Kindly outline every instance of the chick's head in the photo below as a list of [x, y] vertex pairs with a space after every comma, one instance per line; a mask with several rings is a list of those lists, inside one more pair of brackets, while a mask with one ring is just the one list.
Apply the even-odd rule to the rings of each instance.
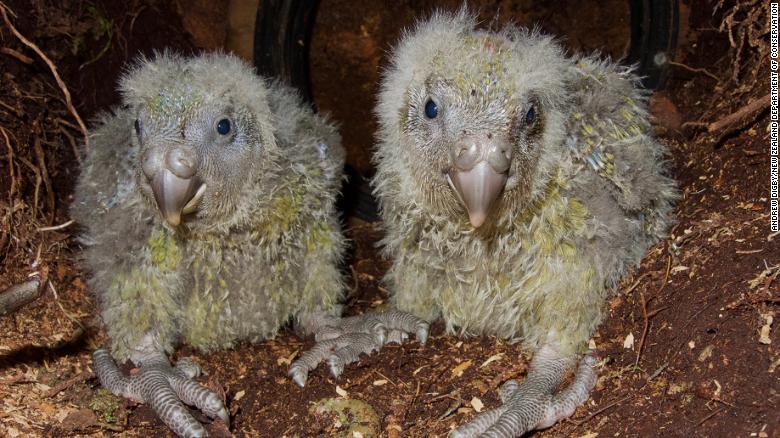
[[453, 15], [438, 13], [406, 35], [393, 53], [392, 64], [385, 73], [377, 111], [380, 122], [380, 140], [379, 160], [392, 162], [397, 173], [407, 186], [415, 188], [415, 201], [438, 215], [467, 216], [473, 227], [479, 227], [500, 209], [499, 205], [515, 205], [530, 202], [545, 184], [552, 149], [559, 147], [563, 138], [564, 112], [568, 104], [565, 76], [568, 62], [559, 47], [548, 37], [511, 26], [500, 32], [476, 31], [474, 18], [462, 11]]
[[137, 186], [147, 199], [159, 208], [162, 220], [174, 229], [207, 229], [237, 221], [246, 213], [247, 194], [257, 182], [273, 173], [274, 163], [279, 154], [272, 132], [265, 85], [244, 62], [230, 55], [211, 54], [190, 58], [164, 53], [151, 60], [142, 60], [122, 78], [120, 86], [125, 104], [135, 113], [134, 128], [134, 145], [139, 147], [139, 162], [135, 164]]

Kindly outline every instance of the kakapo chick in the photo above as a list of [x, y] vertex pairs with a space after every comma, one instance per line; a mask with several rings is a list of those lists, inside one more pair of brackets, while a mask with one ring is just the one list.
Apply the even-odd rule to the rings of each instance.
[[[256, 76], [248, 65], [232, 55], [208, 54], [190, 58], [165, 53], [151, 60], [141, 60], [120, 80], [124, 105], [99, 123], [91, 134], [91, 143], [76, 189], [71, 215], [87, 229], [82, 237], [90, 287], [98, 297], [101, 314], [111, 340], [111, 356], [121, 362], [129, 359], [141, 369], [132, 378], [122, 375], [105, 349], [94, 352], [95, 371], [103, 385], [116, 394], [149, 404], [169, 427], [181, 436], [204, 436], [206, 432], [181, 403], [192, 404], [211, 417], [230, 418], [220, 398], [191, 380], [200, 372], [193, 360], [183, 359], [173, 368], [166, 359], [178, 343], [187, 343], [204, 351], [228, 348], [240, 340], [257, 341], [273, 336], [288, 320], [294, 320], [303, 333], [338, 331], [343, 326], [338, 302], [344, 288], [338, 266], [345, 248], [333, 202], [341, 184], [344, 153], [335, 127], [305, 106], [292, 90]], [[382, 317], [373, 319], [373, 328], [382, 327]]]
[[[449, 332], [465, 335], [485, 334], [521, 340], [535, 353], [525, 382], [508, 381], [499, 391], [503, 404], [455, 430], [451, 436], [515, 437], [533, 429], [547, 427], [570, 415], [586, 399], [595, 382], [594, 358], [586, 352], [588, 339], [601, 320], [605, 298], [629, 267], [638, 263], [649, 246], [663, 237], [671, 220], [672, 203], [676, 197], [675, 183], [666, 175], [665, 150], [652, 136], [646, 106], [646, 96], [630, 69], [596, 57], [568, 57], [552, 38], [512, 26], [497, 32], [475, 30], [475, 19], [467, 12], [437, 14], [405, 35], [393, 52], [391, 64], [384, 77], [376, 111], [380, 122], [374, 183], [386, 229], [383, 245], [394, 262], [386, 277], [395, 307], [429, 321], [442, 317]], [[558, 388], [568, 370], [576, 368], [574, 380], [564, 389]]]

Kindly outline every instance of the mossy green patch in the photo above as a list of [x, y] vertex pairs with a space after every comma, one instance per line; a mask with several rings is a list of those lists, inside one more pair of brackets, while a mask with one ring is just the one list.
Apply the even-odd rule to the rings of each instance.
[[147, 243], [149, 247], [151, 263], [162, 272], [169, 272], [175, 270], [181, 261], [182, 257], [181, 250], [178, 245], [174, 236], [163, 230], [158, 229], [153, 232]]
[[184, 313], [188, 321], [184, 325], [184, 338], [192, 345], [207, 351], [225, 346], [223, 337], [224, 329], [220, 326], [224, 304], [223, 298], [228, 289], [228, 283], [225, 278], [225, 273], [230, 267], [225, 261], [220, 247], [214, 242], [210, 250], [194, 259], [192, 263], [193, 283], [193, 292], [185, 305]]
[[258, 238], [267, 239], [275, 239], [290, 230], [299, 219], [303, 205], [305, 189], [300, 179], [295, 179], [287, 184], [275, 193], [270, 201], [269, 213], [256, 227], [254, 233]]
[[222, 336], [222, 330], [220, 330], [220, 315], [222, 311], [222, 304], [221, 300], [215, 298], [213, 294], [205, 295], [195, 293], [191, 298], [186, 308], [185, 314], [190, 321], [186, 326], [184, 335], [188, 343], [197, 348], [207, 351], [223, 347], [225, 340]]
[[369, 404], [360, 400], [333, 398], [319, 400], [313, 404], [309, 411], [314, 415], [319, 416], [332, 416], [337, 429], [332, 436], [343, 438], [351, 438], [359, 435], [367, 438], [380, 436], [380, 419], [375, 409]]
[[147, 101], [147, 106], [152, 114], [159, 117], [163, 117], [175, 115], [178, 118], [191, 113], [202, 103], [203, 97], [199, 94], [191, 90], [186, 86], [175, 88], [168, 88], [164, 89]]
[[[539, 217], [529, 235], [521, 242], [526, 248], [535, 243], [539, 244], [545, 254], [550, 254], [563, 239], [568, 238], [581, 232], [585, 225], [585, 221], [589, 214], [586, 206], [578, 199], [571, 197], [564, 197], [561, 193], [561, 189], [566, 183], [558, 171], [556, 176], [552, 178], [545, 188], [545, 194], [535, 201], [531, 206], [516, 217], [515, 223], [519, 225], [530, 223], [534, 217]], [[526, 240], [529, 236], [532, 240]]]
[[117, 420], [117, 412], [120, 406], [121, 398], [112, 394], [104, 388], [98, 388], [89, 403], [89, 407], [97, 416], [100, 420], [106, 423], [115, 423]]
[[506, 47], [507, 42], [503, 37], [467, 35], [463, 37], [464, 50], [461, 54], [465, 62], [451, 63], [445, 61], [448, 56], [440, 52], [435, 54], [431, 62], [438, 76], [443, 79], [449, 84], [462, 96], [466, 96], [477, 104], [486, 105], [490, 102], [512, 95], [514, 90], [507, 63], [509, 56], [509, 52]]
[[144, 334], [154, 329], [162, 343], [166, 343], [181, 311], [181, 306], [175, 299], [177, 283], [175, 279], [176, 273], [165, 273], [151, 266], [148, 259], [143, 265], [134, 267], [128, 272], [116, 274], [107, 292], [108, 296], [113, 296], [112, 301], [119, 304], [105, 310], [108, 320], [121, 321], [121, 324], [108, 324], [109, 335], [112, 339], [112, 355], [121, 360], [126, 359], [130, 352], [128, 348], [140, 341]]
[[286, 195], [277, 197], [273, 201], [272, 206], [275, 218], [278, 220], [277, 224], [281, 230], [287, 231], [298, 216], [300, 212], [302, 197], [300, 193], [296, 192], [291, 192]]
[[306, 243], [307, 253], [310, 254], [316, 252], [321, 249], [329, 247], [333, 242], [329, 225], [326, 221], [322, 220], [316, 222], [312, 225], [306, 238]]
[[[146, 302], [149, 295], [153, 295], [150, 289], [155, 287], [159, 284], [156, 279], [143, 277], [141, 269], [136, 267], [131, 270], [129, 274], [116, 274], [110, 288], [118, 290], [121, 301], [125, 303], [129, 303], [134, 301], [141, 302]], [[148, 330], [151, 325], [151, 312], [140, 312], [135, 309], [127, 315], [129, 325], [135, 328], [138, 332], [142, 333]]]

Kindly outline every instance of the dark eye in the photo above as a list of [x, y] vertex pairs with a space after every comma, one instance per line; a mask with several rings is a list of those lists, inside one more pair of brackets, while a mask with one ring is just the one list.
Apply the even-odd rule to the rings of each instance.
[[436, 104], [433, 100], [430, 99], [426, 102], [425, 107], [425, 114], [427, 118], [432, 119], [436, 118], [438, 114], [438, 108]]
[[525, 117], [526, 124], [529, 125], [533, 123], [535, 119], [535, 111], [533, 106], [531, 106], [528, 111]]
[[139, 136], [140, 136], [141, 132], [141, 127], [139, 118], [134, 121], [134, 126], [136, 134]]
[[217, 127], [217, 132], [221, 135], [226, 135], [230, 132], [231, 128], [231, 124], [229, 120], [227, 119], [222, 119], [218, 122]]

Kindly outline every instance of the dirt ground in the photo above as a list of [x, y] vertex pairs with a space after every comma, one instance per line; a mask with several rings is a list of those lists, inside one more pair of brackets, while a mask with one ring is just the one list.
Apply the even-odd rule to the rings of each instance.
[[[723, 119], [768, 94], [768, 5], [762, 1], [717, 2], [682, 0], [680, 44], [665, 89], [655, 94], [651, 105], [659, 138], [669, 147], [673, 173], [683, 192], [670, 238], [654, 247], [608, 302], [608, 316], [592, 339], [601, 361], [598, 384], [589, 401], [572, 418], [533, 436], [615, 437], [643, 436], [770, 437], [780, 435], [780, 331], [776, 322], [780, 288], [780, 235], [770, 233], [768, 214], [768, 110], [765, 106], [736, 120]], [[47, 64], [0, 23], [0, 289], [21, 282], [32, 272], [46, 273], [48, 286], [38, 300], [0, 322], [0, 436], [170, 436], [148, 407], [116, 398], [101, 390], [91, 370], [91, 351], [106, 341], [78, 260], [77, 223], [51, 231], [45, 228], [68, 223], [67, 207], [78, 166], [77, 159], [81, 132]], [[519, 347], [491, 337], [463, 339], [443, 335], [438, 324], [428, 344], [391, 345], [353, 365], [336, 381], [322, 368], [312, 373], [305, 389], [298, 388], [285, 375], [290, 361], [314, 342], [286, 331], [273, 340], [206, 355], [184, 345], [175, 357], [191, 355], [205, 367], [203, 383], [224, 394], [233, 421], [229, 429], [218, 421], [207, 426], [215, 436], [348, 436], [349, 418], [314, 412], [319, 400], [335, 397], [370, 403], [369, 415], [356, 415], [382, 437], [445, 436], [453, 427], [498, 404], [497, 387], [509, 378], [522, 378], [528, 361]], [[196, 1], [118, 0], [5, 1], [14, 14], [7, 18], [52, 61], [72, 95], [75, 108], [86, 121], [119, 101], [114, 87], [122, 65], [139, 54], [170, 46], [186, 53], [206, 44], [186, 30], [225, 14], [207, 15], [209, 8], [187, 8]], [[379, 69], [399, 31], [436, 3], [455, 8], [461, 1], [399, 1], [392, 9], [378, 1], [322, 0], [312, 43], [312, 79], [316, 106], [340, 122], [351, 165], [370, 174], [370, 148], [375, 123], [371, 112]], [[564, 35], [571, 50], [599, 49], [620, 58], [628, 41], [627, 9], [623, 1], [543, 2], [501, 0], [473, 2], [487, 26], [499, 10], [498, 22], [512, 19]], [[387, 296], [379, 281], [390, 263], [379, 256], [373, 244], [381, 237], [380, 226], [347, 217], [345, 227], [353, 244], [347, 272], [351, 276], [350, 313], [381, 307]]]

